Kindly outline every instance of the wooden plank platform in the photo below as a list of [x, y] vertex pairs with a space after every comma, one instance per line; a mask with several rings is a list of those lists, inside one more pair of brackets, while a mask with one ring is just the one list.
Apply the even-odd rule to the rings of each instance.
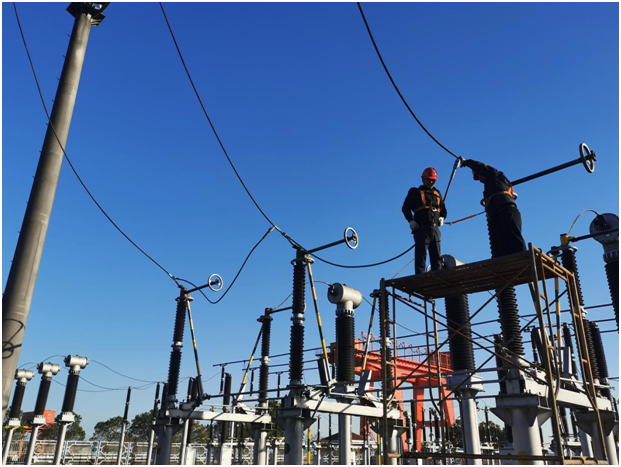
[[[424, 297], [434, 299], [499, 289], [511, 282], [513, 286], [532, 282], [532, 276], [530, 260], [531, 254], [529, 250], [519, 253], [445, 269], [385, 281], [386, 287], [392, 287], [408, 294], [417, 294]], [[540, 256], [542, 251], [535, 249], [536, 256]]]

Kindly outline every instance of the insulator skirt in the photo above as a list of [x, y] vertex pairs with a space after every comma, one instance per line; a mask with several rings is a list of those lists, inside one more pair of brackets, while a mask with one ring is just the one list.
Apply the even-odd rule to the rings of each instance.
[[20, 418], [20, 413], [24, 395], [26, 386], [26, 382], [18, 381], [16, 385], [9, 415], [10, 419]]
[[306, 271], [304, 263], [299, 261], [294, 264], [293, 288], [292, 303], [292, 309], [293, 313], [304, 313], [305, 309], [305, 281]]
[[[452, 366], [453, 370], [472, 370], [476, 369], [472, 341], [470, 340], [472, 336], [471, 329], [468, 297], [464, 295], [445, 298], [445, 307], [447, 319], [447, 324], [449, 332], [449, 346]], [[455, 331], [459, 330], [459, 334]]]
[[[597, 365], [599, 373], [601, 379], [608, 378], [609, 375], [607, 366], [607, 362], [604, 348], [600, 330], [596, 323], [590, 322], [591, 334], [593, 343], [594, 351], [597, 361]], [[603, 389], [601, 394], [605, 397], [610, 397], [610, 389]]]
[[336, 318], [336, 339], [338, 351], [337, 364], [337, 381], [343, 382], [346, 381], [354, 381], [355, 377], [355, 325], [353, 316], [341, 315]]
[[[525, 356], [519, 318], [519, 313], [514, 286], [507, 286], [498, 296], [498, 307], [501, 326], [503, 337], [503, 345], [513, 353], [520, 356]], [[501, 252], [497, 229], [493, 222], [490, 221], [489, 216], [486, 216], [489, 235], [491, 253], [493, 258], [499, 257]]]
[[[269, 365], [262, 361], [260, 366], [259, 383], [259, 401], [263, 402], [267, 401], [267, 393], [269, 381]], [[262, 357], [268, 357], [270, 352], [271, 328], [271, 319], [265, 319], [263, 322], [263, 328], [261, 348], [261, 353]]]
[[72, 372], [70, 372], [67, 382], [62, 408], [62, 413], [68, 412], [72, 412], [74, 407], [78, 386], [79, 379], [79, 375]]
[[180, 349], [173, 349], [171, 353], [170, 360], [168, 378], [168, 395], [176, 395], [178, 390], [179, 375], [180, 371], [181, 359], [182, 355]]
[[[231, 399], [232, 377], [231, 373], [225, 373], [224, 391], [223, 404], [225, 406], [225, 410], [227, 410], [226, 407], [230, 405]], [[221, 422], [221, 429], [220, 436], [221, 446], [229, 437], [229, 422]]]
[[50, 376], [43, 376], [41, 380], [34, 411], [34, 415], [43, 415], [44, 413], [48, 397], [52, 379]]
[[291, 328], [290, 357], [290, 365], [289, 374], [290, 380], [302, 381], [303, 371], [303, 359], [304, 337], [304, 329], [303, 325], [295, 323]]
[[619, 314], [618, 310], [619, 306], [619, 263], [618, 259], [605, 264], [605, 268], [609, 286], [612, 301], [616, 319], [617, 329], [619, 329]]
[[[386, 345], [384, 344], [390, 340], [391, 333], [390, 328], [388, 295], [384, 293], [384, 297], [380, 297], [380, 311], [379, 315], [380, 325], [380, 336], [381, 344], [380, 342], [381, 353], [385, 353], [385, 358], [388, 363], [392, 360], [392, 350], [390, 345]], [[387, 389], [392, 389], [394, 385], [393, 378], [393, 366], [388, 364], [386, 369], [387, 385]]]
[[520, 356], [524, 356], [524, 349], [518, 310], [516, 294], [514, 286], [509, 286], [498, 295], [498, 304], [500, 315], [500, 321], [503, 338], [503, 345], [513, 353]]
[[[290, 380], [302, 381], [303, 369], [304, 328], [303, 324], [294, 322], [291, 327], [290, 356], [290, 365], [289, 374]], [[305, 310], [305, 278], [306, 272], [304, 263], [301, 260], [294, 263], [293, 285], [292, 312], [294, 316], [303, 314]]]
[[599, 380], [600, 376], [598, 361], [594, 346], [593, 337], [591, 331], [591, 323], [588, 319], [583, 319], [583, 324], [589, 358], [591, 365], [591, 371], [594, 379], [597, 381]]
[[576, 286], [578, 293], [579, 302], [581, 306], [584, 306], [584, 300], [580, 281], [575, 252], [572, 248], [567, 248], [561, 251], [561, 262], [564, 268], [573, 273], [575, 278]]
[[175, 321], [173, 339], [173, 343], [178, 342], [183, 342], [184, 331], [185, 325], [185, 316], [186, 304], [184, 300], [179, 300], [177, 304]]

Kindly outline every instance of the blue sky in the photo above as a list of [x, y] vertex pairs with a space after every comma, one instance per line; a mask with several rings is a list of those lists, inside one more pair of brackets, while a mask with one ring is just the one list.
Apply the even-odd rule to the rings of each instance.
[[[419, 128], [395, 93], [375, 53], [355, 3], [175, 3], [164, 6], [190, 71], [226, 149], [259, 205], [279, 227], [309, 249], [340, 239], [346, 226], [357, 229], [361, 245], [354, 252], [341, 245], [321, 254], [326, 260], [351, 265], [379, 262], [405, 251], [413, 242], [400, 208], [409, 187], [419, 185], [422, 169], [433, 165], [440, 173], [439, 187], [443, 193], [454, 161]], [[578, 158], [578, 145], [585, 141], [597, 154], [596, 172], [589, 175], [580, 165], [518, 187], [525, 239], [547, 252], [584, 209], [619, 213], [619, 8], [617, 3], [369, 3], [363, 8], [384, 58], [407, 101], [433, 135], [456, 154], [490, 163], [514, 179]], [[132, 239], [174, 275], [202, 285], [213, 272], [221, 275], [228, 286], [249, 251], [269, 227], [240, 185], [210, 129], [185, 74], [157, 3], [113, 3], [105, 12], [107, 18], [92, 30], [66, 150], [84, 181], [99, 202]], [[116, 231], [91, 202], [65, 162], [62, 170], [19, 366], [53, 355], [81, 354], [141, 380], [166, 379], [177, 290], [175, 284]], [[196, 293], [193, 310], [204, 381], [218, 373], [217, 363], [248, 358], [260, 327], [256, 320], [266, 307], [278, 306], [291, 292], [293, 248], [274, 232], [257, 249], [228, 296], [215, 307]], [[2, 3], [3, 129], [3, 281], [5, 285], [47, 124], [10, 3]], [[64, 3], [19, 3], [18, 10], [47, 105], [51, 107], [73, 23]], [[443, 229], [443, 251], [469, 263], [490, 257], [485, 220], [479, 217]], [[385, 265], [366, 269], [340, 269], [316, 261], [312, 268], [317, 281], [346, 283], [368, 295], [412, 259], [405, 257]], [[586, 305], [610, 303], [601, 246], [592, 240], [579, 243], [578, 259]], [[80, 392], [75, 407], [89, 433], [96, 422], [122, 413], [126, 393], [122, 391]], [[447, 201], [449, 222], [479, 212], [482, 187], [466, 171], [458, 172]], [[113, 388], [140, 385], [92, 363], [82, 377], [98, 385]], [[271, 353], [288, 352], [290, 318], [286, 312], [275, 318]], [[317, 284], [326, 341], [334, 341], [334, 308], [326, 299], [326, 285]], [[618, 333], [604, 333], [611, 376], [618, 376]], [[134, 391], [130, 416], [152, 408], [153, 389]], [[402, 309], [400, 336], [422, 328], [424, 320]], [[310, 301], [306, 324], [306, 348], [320, 345]], [[188, 330], [181, 375], [195, 374]], [[364, 303], [357, 311], [357, 333], [366, 330], [371, 307]], [[579, 219], [572, 234], [586, 235], [592, 216], [589, 212]], [[59, 410], [64, 392], [55, 384], [47, 407]], [[23, 408], [31, 411], [39, 382], [29, 384]], [[519, 290], [521, 314], [533, 313], [527, 291]], [[611, 307], [590, 312], [591, 320], [614, 317]], [[229, 366], [237, 388], [242, 378], [242, 365]], [[204, 385], [207, 392], [218, 393], [218, 375]], [[495, 307], [483, 311], [481, 321], [498, 317]], [[308, 383], [318, 380], [313, 364], [306, 367]], [[499, 331], [498, 323], [478, 328], [487, 335]], [[470, 297], [475, 310], [488, 294]], [[81, 390], [99, 390], [82, 381]], [[65, 384], [66, 371], [55, 379]], [[414, 273], [411, 264], [401, 275]], [[614, 329], [609, 321], [600, 328]]]

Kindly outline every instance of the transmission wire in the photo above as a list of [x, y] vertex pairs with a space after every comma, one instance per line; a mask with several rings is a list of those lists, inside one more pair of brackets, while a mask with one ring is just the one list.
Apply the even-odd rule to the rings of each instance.
[[402, 94], [387, 67], [377, 45], [365, 16], [360, 2], [356, 2], [361, 14], [370, 38], [385, 71], [398, 94], [401, 99], [410, 113], [419, 125], [427, 134], [427, 135], [443, 149], [454, 157], [459, 159], [460, 157], [452, 152], [439, 142], [425, 127], [413, 111]]
[[149, 255], [132, 240], [112, 219], [94, 197], [81, 178], [68, 156], [56, 132], [46, 105], [29, 50], [23, 31], [17, 10], [16, 3], [13, 2], [14, 9], [18, 26], [30, 64], [42, 104], [44, 108], [48, 121], [50, 127], [65, 158], [76, 177], [86, 192], [95, 204], [112, 225], [136, 248], [145, 256], [169, 276], [172, 280], [176, 282], [173, 275], [168, 272], [165, 268]]
[[266, 220], [276, 229], [283, 234], [283, 233], [270, 219], [261, 208], [247, 187], [232, 161], [220, 137], [217, 132], [215, 127], [205, 107], [191, 75], [184, 59], [165, 11], [162, 2], [159, 2], [165, 20], [169, 30], [179, 56], [195, 94], [213, 132], [223, 152], [239, 181], [250, 198], [256, 207]]
[[373, 267], [391, 262], [401, 257], [413, 249], [416, 245], [412, 245], [411, 247], [406, 250], [402, 253], [390, 259], [381, 262], [365, 265], [352, 265], [354, 266], [336, 264], [323, 259], [314, 254], [311, 255], [320, 261], [325, 263], [336, 267], [352, 269], [359, 268], [364, 268]]
[[[229, 286], [223, 294], [218, 300], [214, 301], [210, 300], [201, 289], [199, 291], [210, 304], [218, 304], [227, 294], [233, 286], [238, 278], [250, 257], [255, 250], [260, 244], [276, 227], [272, 225], [259, 241], [251, 250], [246, 257], [243, 263]], [[180, 281], [185, 282], [191, 285], [196, 288], [197, 286], [193, 283], [187, 280], [183, 279], [177, 277], [176, 279]]]

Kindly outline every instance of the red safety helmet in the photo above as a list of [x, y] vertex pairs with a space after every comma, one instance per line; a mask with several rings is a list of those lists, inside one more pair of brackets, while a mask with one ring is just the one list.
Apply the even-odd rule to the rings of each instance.
[[438, 178], [436, 170], [433, 168], [429, 167], [424, 170], [422, 174], [422, 178], [425, 178], [433, 180], [437, 180]]

